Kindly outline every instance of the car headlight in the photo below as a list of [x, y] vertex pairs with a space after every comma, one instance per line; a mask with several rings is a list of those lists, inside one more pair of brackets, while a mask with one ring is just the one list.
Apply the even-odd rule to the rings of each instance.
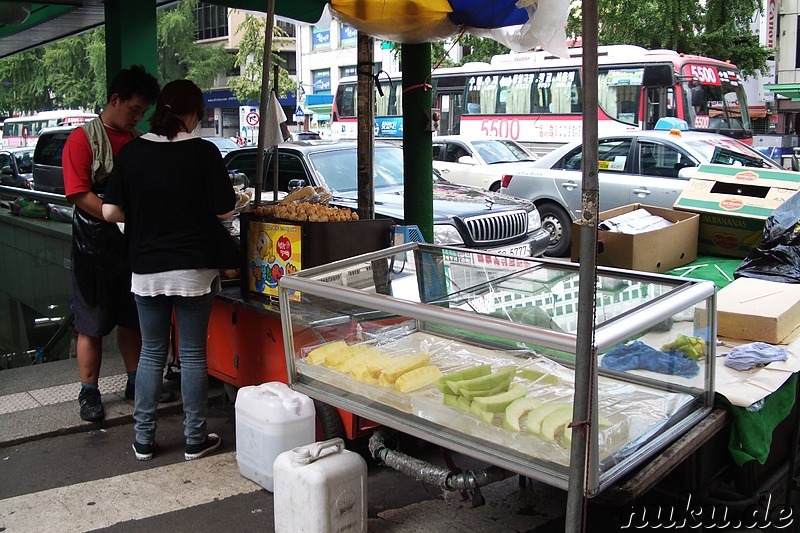
[[434, 240], [434, 244], [441, 245], [459, 245], [463, 244], [463, 240], [455, 226], [448, 224], [438, 224], [433, 227]]
[[537, 230], [541, 228], [541, 219], [539, 214], [538, 209], [534, 209], [528, 213], [528, 217], [527, 234]]

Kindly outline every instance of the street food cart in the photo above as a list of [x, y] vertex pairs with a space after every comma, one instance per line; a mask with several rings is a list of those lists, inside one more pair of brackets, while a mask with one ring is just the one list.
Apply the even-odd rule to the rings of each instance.
[[[712, 411], [715, 338], [715, 287], [711, 282], [601, 268], [597, 276], [595, 347], [598, 360], [598, 411], [595, 419], [572, 428], [579, 266], [534, 258], [518, 258], [418, 243], [411, 243], [303, 270], [279, 283], [281, 318], [290, 386], [318, 400], [458, 452], [565, 490], [574, 472], [570, 471], [569, 445], [573, 431], [591, 430], [588, 494], [596, 495], [621, 475], [631, 471], [692, 428]], [[668, 348], [688, 337], [704, 348], [702, 359]]]
[[[232, 398], [238, 388], [272, 381], [287, 382], [287, 370], [278, 298], [278, 282], [284, 275], [346, 257], [388, 247], [392, 220], [368, 220], [318, 223], [282, 220], [243, 211], [239, 216], [243, 268], [239, 279], [225, 280], [223, 289], [214, 302], [208, 328], [207, 360], [209, 375], [221, 380]], [[325, 439], [343, 435], [351, 439], [367, 434], [377, 424], [342, 410], [337, 411], [327, 405], [316, 401], [318, 436]]]

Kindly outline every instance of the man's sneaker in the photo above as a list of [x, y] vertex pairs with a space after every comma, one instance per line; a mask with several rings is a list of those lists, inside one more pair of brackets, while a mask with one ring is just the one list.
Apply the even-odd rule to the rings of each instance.
[[154, 451], [156, 447], [155, 443], [149, 444], [143, 444], [136, 441], [132, 444], [133, 451], [135, 452], [135, 456], [138, 461], [147, 461], [152, 459]]
[[86, 388], [82, 387], [79, 394], [80, 416], [83, 421], [99, 421], [103, 419], [105, 415], [99, 390], [95, 388]]
[[[162, 388], [158, 403], [168, 403], [176, 400], [176, 396], [173, 391], [164, 389]], [[131, 401], [135, 401], [135, 385], [133, 381], [128, 380], [126, 384], [125, 393], [125, 398]]]
[[196, 444], [187, 444], [185, 448], [185, 458], [187, 461], [201, 458], [215, 450], [221, 445], [221, 439], [216, 433], [209, 433], [204, 443]]

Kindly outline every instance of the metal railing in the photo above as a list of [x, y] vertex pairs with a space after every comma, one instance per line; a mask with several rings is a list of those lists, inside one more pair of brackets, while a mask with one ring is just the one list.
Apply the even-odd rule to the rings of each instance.
[[6, 186], [0, 185], [0, 195], [5, 196], [24, 197], [22, 198], [37, 200], [47, 203], [68, 207], [72, 207], [72, 203], [68, 201], [64, 195], [46, 192]]

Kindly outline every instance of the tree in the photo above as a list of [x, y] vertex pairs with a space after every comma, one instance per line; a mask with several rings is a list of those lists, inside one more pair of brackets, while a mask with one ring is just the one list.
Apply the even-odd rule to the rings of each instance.
[[466, 34], [461, 38], [461, 44], [464, 48], [464, 54], [461, 61], [462, 65], [468, 62], [490, 62], [493, 56], [510, 53], [510, 49], [493, 39], [477, 37], [477, 36]]
[[212, 88], [219, 73], [227, 71], [233, 63], [234, 57], [226, 52], [223, 45], [215, 46], [204, 46], [196, 44], [196, 22], [194, 16], [194, 11], [198, 0], [186, 0], [170, 7], [159, 10], [157, 25], [158, 53], [158, 78], [161, 85], [177, 79], [190, 79], [203, 89]]
[[[232, 93], [238, 100], [256, 102], [260, 101], [261, 96], [266, 20], [247, 14], [236, 31], [242, 34], [234, 66], [240, 67], [242, 75], [230, 78], [229, 85]], [[289, 75], [286, 69], [279, 67], [278, 90], [278, 95], [283, 96], [295, 90], [296, 83]], [[273, 48], [272, 65], [279, 65], [282, 61]], [[280, 37], [286, 34], [275, 25], [272, 37]]]
[[[760, 7], [758, 0], [709, 0], [705, 2], [693, 0], [598, 0], [598, 44], [629, 44], [651, 49], [667, 48], [684, 53], [698, 54], [730, 61], [738, 66], [744, 75], [768, 72], [766, 60], [772, 52], [760, 45], [750, 29], [749, 20]], [[567, 35], [581, 36], [581, 3], [575, 1], [572, 5], [567, 27]]]
[[[105, 31], [101, 28], [36, 48], [0, 61], [0, 112], [4, 115], [25, 114], [48, 109], [79, 108], [99, 112], [107, 103], [107, 88], [105, 66]], [[199, 45], [195, 42], [195, 27], [194, 10], [197, 0], [186, 0], [158, 11], [157, 30], [159, 64], [158, 78], [161, 85], [175, 79], [188, 78], [204, 89], [213, 87], [219, 73], [227, 71], [235, 59], [220, 46], [214, 47]]]
[[36, 111], [42, 109], [49, 109], [51, 105], [47, 84], [43, 59], [44, 51], [37, 48], [8, 58], [0, 61], [0, 109], [5, 116]]

